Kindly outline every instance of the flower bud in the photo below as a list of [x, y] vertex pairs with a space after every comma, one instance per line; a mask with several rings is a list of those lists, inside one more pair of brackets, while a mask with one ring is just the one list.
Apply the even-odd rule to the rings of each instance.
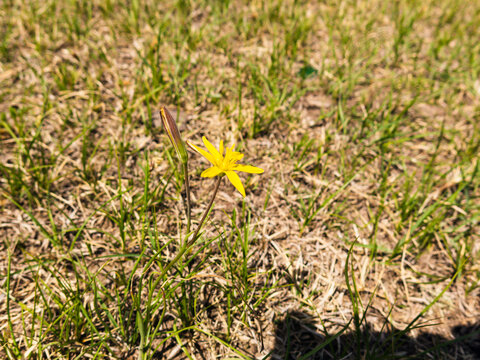
[[184, 143], [181, 137], [174, 119], [166, 107], [162, 107], [158, 113], [158, 111], [153, 114], [154, 118], [160, 116], [162, 121], [163, 126], [166, 131], [171, 142], [174, 147], [177, 154], [182, 162], [182, 163], [186, 163], [188, 160], [188, 154]]

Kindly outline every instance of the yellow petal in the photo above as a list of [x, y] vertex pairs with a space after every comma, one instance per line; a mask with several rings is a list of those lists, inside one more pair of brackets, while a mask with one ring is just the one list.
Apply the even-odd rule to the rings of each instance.
[[233, 163], [242, 159], [244, 155], [243, 154], [239, 152], [233, 151], [233, 147], [226, 149], [225, 159], [225, 163]]
[[238, 161], [242, 159], [244, 157], [244, 153], [243, 155], [242, 153], [233, 151], [230, 156], [234, 161]]
[[215, 157], [206, 151], [194, 145], [194, 144], [187, 140], [187, 144], [192, 148], [203, 156], [214, 165], [216, 165]]
[[219, 152], [222, 157], [223, 157], [224, 149], [224, 147], [223, 140], [220, 141]]
[[215, 158], [218, 163], [220, 163], [223, 159], [223, 157], [211, 143], [207, 140], [205, 136], [203, 136], [202, 139], [207, 149]]
[[222, 170], [216, 166], [212, 166], [214, 167], [211, 167], [202, 172], [201, 177], [206, 177], [210, 178], [218, 175], [223, 172], [222, 171]]
[[248, 165], [238, 164], [234, 166], [234, 170], [239, 171], [255, 174], [260, 174], [264, 172], [264, 170], [260, 168]]
[[245, 190], [238, 175], [233, 171], [226, 171], [226, 174], [229, 180], [242, 195], [244, 197], [246, 196], [245, 191]]

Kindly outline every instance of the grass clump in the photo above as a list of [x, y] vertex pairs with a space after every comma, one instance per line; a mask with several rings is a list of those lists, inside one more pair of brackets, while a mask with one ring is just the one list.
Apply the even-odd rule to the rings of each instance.
[[[479, 111], [480, 107], [479, 5], [453, 0], [416, 2], [346, 1], [196, 1], [47, 1], [5, 1], [0, 8], [0, 238], [0, 357], [34, 359], [186, 358], [359, 359], [415, 358], [474, 359], [478, 353], [479, 293], [480, 147]], [[265, 172], [263, 176], [249, 175], [229, 179], [244, 197], [224, 181], [210, 210], [215, 180], [201, 179], [204, 162], [189, 151], [187, 168], [167, 139], [155, 114], [162, 104], [167, 105], [183, 139], [222, 139]], [[227, 167], [213, 156], [213, 166], [224, 172], [236, 169]]]

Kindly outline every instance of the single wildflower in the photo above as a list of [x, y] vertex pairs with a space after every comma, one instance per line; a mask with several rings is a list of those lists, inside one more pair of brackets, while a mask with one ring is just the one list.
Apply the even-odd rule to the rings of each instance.
[[249, 173], [258, 174], [263, 173], [265, 170], [249, 165], [237, 164], [237, 162], [243, 158], [243, 154], [234, 150], [234, 144], [229, 148], [224, 149], [223, 140], [220, 143], [219, 151], [204, 136], [202, 139], [207, 151], [201, 148], [196, 146], [187, 140], [188, 145], [207, 159], [213, 166], [202, 172], [201, 177], [209, 177], [222, 176], [226, 174], [229, 180], [242, 195], [244, 197], [246, 196], [244, 187], [236, 171], [240, 171]]
[[156, 112], [152, 115], [155, 117], [161, 116], [162, 124], [167, 133], [169, 138], [179, 157], [184, 165], [188, 160], [188, 154], [184, 143], [179, 133], [178, 128], [174, 119], [166, 107], [162, 107], [159, 112]]

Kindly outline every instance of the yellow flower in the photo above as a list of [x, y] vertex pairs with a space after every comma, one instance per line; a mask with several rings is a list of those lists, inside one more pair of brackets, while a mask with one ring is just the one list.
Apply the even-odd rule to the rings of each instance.
[[243, 158], [243, 154], [239, 152], [234, 151], [234, 145], [225, 149], [225, 155], [224, 152], [224, 148], [223, 141], [220, 141], [220, 146], [218, 151], [205, 137], [202, 137], [203, 142], [208, 151], [205, 150], [196, 146], [187, 140], [187, 144], [196, 151], [205, 157], [213, 166], [202, 172], [201, 177], [212, 177], [226, 174], [230, 181], [241, 194], [245, 197], [245, 190], [239, 177], [235, 171], [240, 171], [257, 174], [265, 172], [260, 168], [248, 165], [237, 164], [237, 162]]

